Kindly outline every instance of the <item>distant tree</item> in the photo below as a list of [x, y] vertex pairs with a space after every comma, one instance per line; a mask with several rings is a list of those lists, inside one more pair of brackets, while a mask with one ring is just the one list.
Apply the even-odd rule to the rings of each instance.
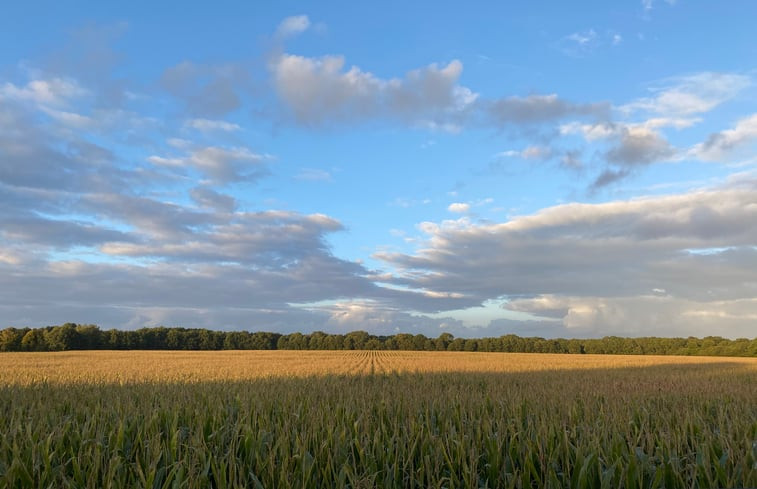
[[396, 350], [414, 350], [413, 335], [405, 333], [400, 333], [393, 336], [393, 342]]
[[79, 336], [74, 323], [66, 323], [63, 325], [54, 327], [46, 331], [45, 335], [45, 339], [48, 349], [52, 351], [64, 351], [78, 348], [79, 344]]
[[126, 336], [125, 332], [116, 329], [112, 329], [107, 332], [106, 348], [116, 350], [126, 349], [127, 345]]
[[220, 350], [223, 344], [223, 333], [209, 330], [205, 329], [201, 329], [199, 332], [199, 340], [198, 349], [203, 350]]
[[0, 351], [20, 351], [22, 348], [21, 344], [23, 337], [26, 333], [27, 330], [17, 329], [11, 327], [0, 331]]
[[438, 351], [446, 351], [448, 347], [449, 343], [453, 341], [454, 337], [452, 334], [445, 332], [441, 334], [435, 341], [435, 349]]
[[459, 338], [455, 338], [448, 346], [448, 351], [463, 351], [465, 344], [465, 339]]
[[344, 343], [345, 349], [356, 350], [364, 349], [366, 343], [370, 338], [369, 332], [361, 331], [354, 331], [345, 335]]
[[48, 347], [46, 339], [45, 330], [43, 329], [30, 329], [23, 337], [21, 343], [22, 350], [27, 351], [47, 351]]
[[246, 341], [245, 334], [241, 332], [229, 332], [224, 335], [223, 342], [223, 346], [222, 344], [224, 350], [236, 350], [245, 349], [245, 345]]
[[101, 349], [104, 345], [104, 335], [96, 325], [90, 325], [76, 325], [76, 331], [78, 336], [77, 340], [76, 349], [83, 349], [90, 350]]
[[309, 349], [314, 350], [318, 350], [325, 349], [326, 344], [326, 340], [327, 334], [321, 331], [315, 331], [309, 335], [308, 345]]

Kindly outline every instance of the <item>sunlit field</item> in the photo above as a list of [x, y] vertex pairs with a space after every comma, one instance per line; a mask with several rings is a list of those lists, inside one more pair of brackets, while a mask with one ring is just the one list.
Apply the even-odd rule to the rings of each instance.
[[757, 487], [757, 359], [382, 351], [229, 351], [207, 352], [102, 352], [0, 353], [0, 487], [520, 487]]

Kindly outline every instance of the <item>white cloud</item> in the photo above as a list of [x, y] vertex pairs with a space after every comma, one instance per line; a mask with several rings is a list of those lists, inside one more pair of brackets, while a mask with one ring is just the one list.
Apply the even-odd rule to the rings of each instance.
[[[589, 143], [606, 142], [607, 146], [602, 155], [605, 165], [590, 187], [591, 192], [630, 176], [635, 169], [645, 165], [672, 160], [680, 156], [680, 152], [659, 132], [658, 128], [671, 127], [682, 128], [695, 124], [699, 119], [683, 118], [653, 118], [641, 123], [604, 122], [591, 124], [584, 124], [573, 122], [560, 126], [561, 135], [579, 134]], [[563, 160], [564, 166], [579, 169], [581, 165], [574, 165], [575, 159]]]
[[570, 122], [560, 126], [559, 130], [562, 135], [580, 134], [589, 142], [607, 138], [618, 134], [618, 127], [615, 123], [605, 122], [588, 124], [584, 124], [577, 122]]
[[92, 117], [86, 116], [75, 112], [45, 108], [40, 109], [45, 113], [66, 127], [77, 129], [86, 129], [91, 128], [96, 124]]
[[307, 30], [310, 26], [310, 21], [307, 15], [297, 15], [288, 17], [281, 21], [276, 31], [276, 36], [281, 39], [283, 39], [297, 35]]
[[719, 162], [726, 161], [735, 156], [740, 156], [743, 150], [749, 149], [757, 140], [757, 114], [753, 114], [738, 121], [733, 128], [711, 134], [705, 142], [697, 144], [689, 151], [689, 155], [707, 161], [714, 161]]
[[[757, 186], [752, 179], [734, 185], [673, 195], [597, 204], [565, 204], [496, 224], [479, 224], [466, 220], [422, 223], [419, 227], [428, 237], [413, 254], [379, 252], [375, 256], [402, 271], [394, 281], [412, 289], [460, 294], [482, 303], [512, 296], [511, 309], [562, 319], [567, 327], [583, 328], [581, 334], [632, 329], [639, 325], [652, 324], [659, 335], [689, 334], [732, 328], [725, 332], [728, 336], [743, 335], [748, 329], [748, 319], [757, 313], [757, 287], [752, 270], [757, 268]], [[676, 316], [697, 314], [697, 323], [688, 326], [681, 319], [665, 327], [669, 311], [675, 311]], [[718, 319], [736, 303], [744, 309], [724, 323]], [[707, 254], [691, 253], [692, 249], [718, 250]], [[654, 289], [667, 291], [661, 297]]]
[[529, 146], [522, 151], [521, 156], [525, 159], [546, 159], [550, 157], [552, 153], [551, 149], [547, 147], [543, 146]]
[[453, 203], [448, 206], [448, 211], [455, 213], [468, 213], [470, 210], [470, 205], [466, 203]]
[[512, 150], [505, 151], [497, 154], [497, 156], [504, 157], [517, 157], [528, 160], [542, 160], [549, 159], [553, 153], [551, 148], [545, 146], [533, 145], [527, 147], [520, 151]]
[[566, 39], [574, 42], [581, 46], [586, 46], [596, 41], [597, 37], [597, 33], [592, 29], [580, 32], [576, 32], [567, 36], [566, 35]]
[[[648, 12], [653, 9], [654, 4], [656, 0], [641, 0], [641, 3], [643, 8], [645, 12]], [[671, 6], [676, 4], [678, 0], [665, 0], [665, 4], [666, 3]]]
[[686, 76], [671, 78], [663, 81], [662, 86], [650, 89], [654, 96], [639, 99], [628, 104], [618, 107], [622, 112], [629, 113], [636, 111], [644, 111], [669, 117], [687, 116], [704, 113], [733, 98], [752, 83], [750, 78], [744, 75], [727, 73], [703, 72]]
[[454, 59], [444, 67], [434, 64], [408, 72], [404, 78], [382, 79], [355, 66], [346, 69], [344, 57], [338, 56], [325, 56], [317, 59], [288, 54], [281, 54], [271, 61], [270, 68], [273, 75], [275, 88], [280, 98], [291, 110], [297, 121], [306, 124], [320, 124], [332, 121], [344, 121], [388, 117], [431, 127], [455, 127], [456, 120], [476, 101], [477, 95], [470, 90], [456, 84], [462, 72], [462, 63]]
[[592, 28], [581, 31], [578, 31], [565, 36], [556, 43], [556, 47], [565, 54], [570, 56], [579, 57], [590, 54], [603, 44], [601, 36]]
[[205, 146], [194, 147], [188, 142], [181, 140], [173, 140], [174, 146], [188, 151], [187, 155], [179, 157], [165, 157], [153, 155], [146, 159], [153, 164], [164, 167], [181, 168], [194, 168], [208, 178], [211, 183], [226, 183], [238, 181], [254, 181], [268, 174], [266, 162], [271, 159], [270, 155], [255, 153], [244, 147], [227, 147]]
[[564, 326], [570, 330], [574, 336], [596, 335], [599, 330], [604, 335], [639, 336], [699, 336], [752, 337], [753, 323], [757, 317], [757, 299], [745, 299], [722, 301], [700, 302], [660, 295], [643, 295], [635, 297], [611, 298], [559, 297], [547, 295], [529, 299], [516, 299], [506, 304], [505, 308], [513, 311], [526, 312], [539, 316], [559, 318]]
[[674, 148], [660, 135], [656, 132], [646, 128], [630, 126], [621, 128], [617, 144], [606, 153], [606, 157], [609, 162], [621, 165], [632, 165], [647, 164], [665, 160], [671, 157], [675, 154]]
[[29, 81], [25, 86], [20, 87], [9, 82], [0, 86], [0, 98], [5, 97], [11, 99], [26, 101], [30, 101], [40, 105], [57, 106], [65, 106], [73, 99], [86, 95], [88, 92], [78, 84], [75, 80], [57, 77], [47, 79], [37, 79]]
[[204, 132], [222, 131], [229, 132], [239, 131], [242, 128], [237, 124], [225, 121], [196, 118], [195, 119], [191, 119], [185, 122], [185, 126]]

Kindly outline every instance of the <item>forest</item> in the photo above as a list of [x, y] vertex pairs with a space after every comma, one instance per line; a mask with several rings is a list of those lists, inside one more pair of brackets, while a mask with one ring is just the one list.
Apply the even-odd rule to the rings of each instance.
[[307, 334], [298, 333], [284, 334], [269, 332], [221, 331], [202, 329], [155, 327], [132, 330], [101, 330], [97, 325], [66, 323], [62, 325], [39, 328], [7, 328], [0, 331], [0, 351], [132, 350], [391, 350], [543, 353], [673, 355], [741, 356], [757, 357], [757, 338], [749, 339], [742, 338], [733, 340], [715, 336], [679, 338], [647, 337], [631, 338], [609, 336], [597, 339], [547, 339], [539, 337], [522, 337], [511, 334], [498, 337], [476, 338], [455, 338], [452, 334], [442, 333], [438, 338], [430, 338], [420, 334], [401, 333], [388, 336], [377, 336], [364, 331], [356, 331], [345, 334], [331, 334], [319, 331]]

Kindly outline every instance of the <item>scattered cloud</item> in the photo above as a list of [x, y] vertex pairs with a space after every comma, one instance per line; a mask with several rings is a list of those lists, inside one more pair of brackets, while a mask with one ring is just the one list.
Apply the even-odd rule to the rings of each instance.
[[658, 134], [653, 131], [647, 129], [636, 127], [623, 127], [615, 145], [606, 154], [606, 158], [608, 162], [622, 166], [631, 166], [644, 165], [664, 160], [674, 155], [675, 151], [670, 144]]
[[[654, 7], [655, 2], [656, 4], [656, 0], [641, 0], [642, 7], [645, 12], [651, 11]], [[676, 4], [678, 0], [664, 0], [665, 3], [672, 6]]]
[[229, 213], [235, 211], [237, 204], [236, 200], [234, 197], [216, 191], [210, 188], [204, 187], [196, 187], [189, 190], [189, 197], [199, 206], [208, 209], [212, 211], [225, 212]]
[[196, 147], [189, 150], [188, 154], [177, 157], [165, 157], [153, 155], [146, 159], [155, 166], [180, 170], [193, 168], [206, 178], [209, 184], [222, 184], [241, 181], [254, 182], [269, 174], [269, 169], [265, 163], [271, 159], [270, 155], [255, 153], [244, 147], [222, 147], [209, 146], [205, 147]]
[[[210, 63], [183, 61], [163, 71], [157, 86], [146, 87], [112, 76], [118, 54], [92, 40], [114, 35], [96, 31], [81, 38], [91, 45], [86, 56], [62, 56], [59, 68], [23, 69], [19, 79], [0, 79], [0, 312], [6, 323], [44, 325], [70, 320], [126, 327], [166, 324], [228, 328], [268, 328], [280, 331], [310, 330], [439, 333], [486, 335], [513, 331], [585, 336], [607, 333], [748, 335], [757, 317], [756, 287], [753, 270], [757, 269], [757, 188], [753, 173], [735, 175], [723, 185], [671, 195], [592, 204], [562, 204], [497, 223], [477, 221], [473, 212], [493, 202], [489, 198], [449, 204], [453, 219], [418, 223], [422, 239], [399, 230], [393, 233], [418, 250], [408, 253], [381, 251], [374, 256], [390, 270], [371, 270], [365, 263], [338, 257], [329, 241], [347, 228], [335, 215], [258, 207], [257, 184], [269, 175], [273, 156], [253, 148], [240, 124], [261, 113], [248, 105], [260, 72], [269, 77], [266, 120], [276, 119], [282, 106], [293, 123], [313, 127], [382, 121], [428, 131], [503, 130], [517, 139], [502, 155], [532, 161], [553, 160], [563, 168], [589, 173], [594, 190], [607, 187], [654, 163], [687, 159], [728, 163], [750, 156], [757, 142], [757, 115], [744, 115], [729, 128], [706, 126], [711, 135], [689, 140], [686, 130], [704, 125], [709, 113], [741, 96], [753, 83], [746, 74], [703, 72], [662, 80], [644, 96], [620, 106], [600, 101], [574, 102], [556, 93], [486, 97], [463, 84], [463, 62], [432, 63], [393, 77], [348, 64], [341, 55], [307, 56], [285, 53], [283, 42], [314, 27], [306, 15], [284, 18], [273, 35], [276, 46], [256, 73], [248, 62]], [[493, 302], [503, 304], [503, 315], [530, 316], [529, 322], [501, 318], [473, 330], [447, 314]], [[582, 52], [625, 42], [619, 33], [590, 29], [566, 35], [562, 42]], [[287, 161], [296, 180], [332, 181], [331, 172]], [[396, 199], [391, 205], [406, 207], [430, 204], [431, 198]]]
[[515, 124], [532, 124], [550, 122], [570, 117], [577, 117], [588, 116], [601, 119], [609, 116], [610, 105], [606, 103], [575, 104], [559, 98], [557, 94], [533, 95], [525, 97], [512, 96], [487, 102], [487, 114], [494, 125], [500, 127]]
[[666, 117], [678, 117], [704, 113], [733, 98], [746, 88], [752, 84], [751, 79], [745, 75], [729, 73], [702, 72], [690, 75], [663, 80], [660, 86], [651, 88], [653, 96], [638, 99], [630, 103], [619, 107], [622, 112], [629, 113], [640, 111], [656, 114], [660, 114]]
[[309, 181], [318, 182], [330, 182], [334, 180], [330, 172], [322, 169], [308, 168], [303, 168], [293, 177], [297, 180]]
[[452, 128], [476, 100], [478, 95], [457, 83], [462, 71], [462, 63], [454, 59], [445, 66], [434, 64], [408, 72], [404, 78], [382, 79], [355, 66], [346, 69], [344, 57], [338, 56], [328, 56], [313, 58], [283, 53], [275, 57], [270, 63], [274, 86], [280, 99], [291, 111], [296, 121], [306, 125], [319, 125], [334, 121], [339, 122], [377, 118], [399, 119], [408, 123]]
[[711, 134], [704, 142], [696, 145], [689, 151], [689, 155], [693, 156], [705, 161], [711, 161], [722, 162], [744, 154], [744, 150], [748, 150], [754, 147], [757, 142], [757, 113], [737, 121], [733, 128]]
[[280, 39], [285, 39], [305, 32], [310, 26], [310, 21], [307, 15], [297, 15], [288, 17], [281, 21], [276, 31], [276, 37]]
[[470, 212], [470, 204], [466, 203], [461, 203], [458, 202], [450, 204], [447, 208], [449, 212], [464, 214]]
[[18, 86], [8, 82], [0, 85], [0, 101], [4, 98], [15, 100], [32, 102], [44, 106], [66, 106], [73, 99], [87, 95], [87, 91], [80, 86], [75, 80], [56, 77], [46, 79], [33, 79], [23, 86]]
[[556, 48], [564, 54], [571, 57], [580, 58], [590, 55], [601, 49], [618, 46], [623, 42], [623, 36], [619, 33], [612, 30], [608, 30], [602, 33], [598, 32], [593, 28], [583, 30], [571, 33], [561, 38], [555, 43]]
[[593, 51], [599, 45], [599, 37], [597, 33], [594, 29], [588, 29], [586, 30], [572, 33], [564, 37], [559, 44], [560, 49], [566, 54], [573, 56], [579, 56]]
[[242, 128], [237, 124], [228, 122], [226, 121], [197, 118], [186, 121], [185, 126], [202, 132], [216, 132], [214, 131], [233, 132], [238, 131]]
[[545, 160], [551, 158], [553, 155], [553, 150], [547, 146], [531, 145], [520, 151], [510, 150], [499, 153], [497, 156], [504, 157], [516, 157], [528, 160]]

